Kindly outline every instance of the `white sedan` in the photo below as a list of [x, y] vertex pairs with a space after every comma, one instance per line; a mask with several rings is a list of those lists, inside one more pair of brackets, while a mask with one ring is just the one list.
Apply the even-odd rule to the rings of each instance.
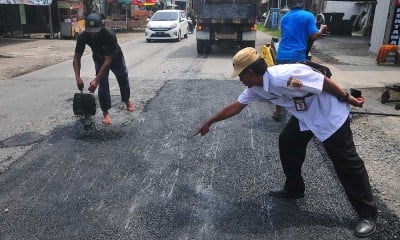
[[152, 17], [149, 21], [145, 30], [145, 37], [147, 42], [150, 42], [152, 40], [170, 40], [181, 41], [182, 37], [187, 38], [189, 30], [188, 21], [185, 12], [182, 10], [160, 10], [155, 12]]

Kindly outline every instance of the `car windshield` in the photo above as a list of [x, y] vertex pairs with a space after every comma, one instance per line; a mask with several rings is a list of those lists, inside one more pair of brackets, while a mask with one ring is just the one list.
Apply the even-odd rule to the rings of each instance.
[[157, 12], [152, 16], [151, 20], [154, 21], [169, 21], [178, 19], [178, 12]]

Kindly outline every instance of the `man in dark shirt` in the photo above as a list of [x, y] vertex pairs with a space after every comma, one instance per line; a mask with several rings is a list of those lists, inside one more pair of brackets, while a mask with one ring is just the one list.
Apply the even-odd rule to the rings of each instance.
[[133, 112], [135, 107], [133, 103], [129, 101], [130, 95], [130, 90], [128, 74], [123, 54], [121, 49], [117, 42], [116, 34], [113, 31], [103, 27], [102, 22], [102, 17], [96, 13], [92, 13], [87, 16], [86, 21], [85, 31], [79, 35], [76, 44], [75, 53], [73, 61], [73, 66], [78, 89], [82, 91], [84, 87], [83, 81], [80, 75], [81, 63], [81, 58], [87, 44], [92, 49], [92, 56], [95, 64], [96, 76], [90, 83], [88, 90], [94, 92], [99, 85], [99, 89], [98, 91], [100, 106], [103, 112], [103, 118], [102, 123], [107, 125], [111, 124], [111, 119], [108, 111], [111, 107], [111, 100], [108, 77], [110, 68], [115, 75], [119, 85], [122, 100], [126, 105], [128, 111]]

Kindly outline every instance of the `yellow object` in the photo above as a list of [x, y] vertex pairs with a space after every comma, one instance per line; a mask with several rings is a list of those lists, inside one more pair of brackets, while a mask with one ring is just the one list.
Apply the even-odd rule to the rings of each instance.
[[264, 60], [266, 63], [268, 67], [275, 65], [274, 57], [273, 57], [271, 45], [269, 44], [265, 44], [267, 45], [262, 45], [260, 51], [260, 55]]
[[72, 22], [71, 24], [72, 30], [72, 37], [75, 37], [76, 38], [81, 32], [85, 30], [85, 20], [80, 20], [76, 22]]

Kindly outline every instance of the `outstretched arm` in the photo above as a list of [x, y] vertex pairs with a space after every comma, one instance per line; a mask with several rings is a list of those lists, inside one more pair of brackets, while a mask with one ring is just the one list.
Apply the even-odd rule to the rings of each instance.
[[329, 93], [334, 96], [339, 97], [337, 98], [347, 99], [347, 102], [353, 106], [360, 107], [362, 107], [365, 101], [364, 97], [362, 97], [356, 98], [350, 95], [345, 91], [338, 86], [334, 81], [327, 77], [324, 78], [323, 90]]
[[248, 106], [237, 101], [235, 101], [230, 104], [226, 106], [222, 109], [216, 114], [204, 123], [197, 131], [194, 135], [201, 134], [201, 136], [202, 136], [209, 132], [209, 128], [213, 123], [224, 120], [233, 116], [241, 112], [244, 107]]
[[73, 63], [73, 68], [75, 73], [75, 77], [78, 89], [81, 91], [83, 90], [84, 86], [83, 80], [82, 80], [80, 76], [81, 64], [81, 59], [82, 55], [78, 53], [76, 53], [74, 54]]

